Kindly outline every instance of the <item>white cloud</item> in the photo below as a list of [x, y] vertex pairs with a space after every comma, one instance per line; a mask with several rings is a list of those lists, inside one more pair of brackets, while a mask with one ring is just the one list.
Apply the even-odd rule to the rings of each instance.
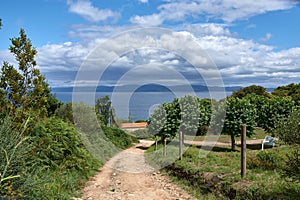
[[[78, 70], [82, 63], [89, 54], [98, 47], [98, 53], [95, 57], [99, 63], [105, 63], [109, 62], [112, 66], [106, 66], [110, 69], [111, 75], [103, 83], [112, 84], [118, 80], [123, 73], [134, 68], [139, 65], [158, 65], [147, 72], [147, 68], [141, 68], [139, 72], [136, 76], [132, 75], [131, 83], [138, 82], [145, 77], [149, 78], [152, 73], [153, 81], [164, 78], [166, 82], [176, 84], [173, 77], [155, 75], [158, 67], [164, 66], [167, 69], [160, 69], [165, 71], [174, 70], [182, 73], [194, 83], [198, 81], [194, 68], [188, 65], [184, 58], [200, 65], [199, 72], [207, 75], [212, 78], [214, 73], [210, 68], [205, 68], [206, 59], [205, 54], [206, 52], [216, 64], [220, 71], [226, 84], [231, 85], [259, 84], [265, 86], [275, 86], [292, 82], [299, 82], [300, 76], [300, 47], [279, 51], [271, 46], [258, 43], [251, 40], [247, 40], [234, 37], [232, 35], [225, 25], [219, 24], [198, 24], [194, 25], [187, 25], [191, 31], [185, 31], [175, 32], [171, 35], [161, 33], [160, 37], [145, 37], [145, 34], [136, 35], [129, 32], [122, 34], [123, 36], [108, 43], [103, 43], [105, 40], [106, 34], [98, 34], [94, 39], [89, 38], [79, 43], [67, 42], [59, 44], [49, 44], [38, 48], [37, 62], [42, 72], [46, 74], [51, 74], [49, 82], [52, 86], [72, 85], [74, 81], [74, 73]], [[120, 55], [124, 50], [128, 41], [137, 47], [143, 45], [151, 48], [138, 49], [132, 48], [132, 50], [123, 55]], [[13, 63], [13, 58], [8, 51], [0, 51], [0, 60], [7, 60]], [[99, 33], [101, 28], [94, 26], [92, 27], [80, 27], [87, 30], [93, 29], [95, 33]], [[114, 27], [105, 27], [105, 33], [114, 32]], [[175, 55], [182, 50], [183, 46], [188, 46], [185, 52]], [[191, 41], [196, 41], [200, 46], [193, 46]], [[95, 80], [85, 81], [84, 84], [94, 83]], [[111, 59], [119, 58], [112, 63], [111, 63]], [[195, 56], [194, 52], [199, 52], [199, 56]], [[116, 26], [116, 30], [121, 30], [122, 28]], [[174, 52], [167, 50], [172, 48]], [[102, 65], [95, 65], [94, 67], [99, 67]], [[145, 70], [142, 74], [141, 70]]]
[[139, 2], [144, 3], [148, 3], [148, 0], [138, 0]]
[[[212, 19], [221, 19], [226, 22], [232, 22], [238, 20], [244, 20], [256, 15], [263, 14], [267, 12], [292, 8], [296, 3], [292, 1], [274, 0], [265, 1], [261, 0], [257, 1], [249, 0], [244, 0], [240, 1], [236, 0], [209, 0], [211, 1], [203, 0], [192, 1], [190, 0], [176, 0], [174, 1], [168, 1], [157, 8], [159, 12], [155, 14], [143, 16], [136, 16], [132, 17], [130, 21], [133, 23], [138, 24], [145, 26], [160, 25], [167, 21], [185, 21], [189, 17], [197, 18], [198, 17], [205, 16], [207, 20]], [[155, 23], [152, 23], [154, 19]]]
[[91, 22], [95, 22], [104, 21], [108, 19], [109, 18], [118, 18], [120, 14], [117, 12], [113, 12], [112, 10], [108, 9], [100, 9], [96, 7], [93, 6], [89, 0], [78, 0], [75, 2], [72, 1], [74, 0], [67, 0], [67, 4], [69, 5], [69, 12], [77, 14], [81, 16], [87, 20]]
[[259, 39], [264, 42], [267, 42], [272, 38], [272, 34], [271, 33], [267, 33], [265, 37]]
[[164, 20], [162, 16], [158, 14], [151, 14], [153, 15], [143, 16], [135, 16], [130, 19], [131, 22], [135, 24], [137, 24], [143, 26], [158, 26], [162, 24]]

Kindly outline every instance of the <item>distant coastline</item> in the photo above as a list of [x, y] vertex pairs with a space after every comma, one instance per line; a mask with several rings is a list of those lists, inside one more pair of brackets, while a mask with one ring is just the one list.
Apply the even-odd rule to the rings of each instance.
[[[235, 86], [221, 87], [217, 86], [209, 87], [202, 85], [192, 85], [188, 86], [184, 85], [177, 85], [168, 87], [156, 84], [148, 84], [150, 85], [137, 86], [137, 85], [115, 86], [97, 86], [95, 91], [95, 87], [78, 87], [76, 88], [76, 92], [112, 92], [116, 91], [121, 92], [133, 92], [132, 89], [135, 88], [134, 92], [170, 92], [172, 91], [185, 92], [188, 88], [195, 92], [201, 92], [224, 91], [227, 93], [231, 93], [242, 88], [242, 86]], [[74, 91], [74, 87], [56, 87], [52, 88], [52, 93], [63, 92], [72, 92]], [[268, 92], [272, 92], [275, 88], [266, 88]]]
[[[147, 85], [139, 86], [134, 85], [118, 86], [97, 86], [95, 91], [95, 87], [78, 87], [76, 88], [76, 92], [112, 92], [116, 91], [121, 92], [132, 92], [132, 89], [135, 88], [134, 92], [167, 92], [174, 91], [183, 92], [187, 90], [187, 88], [188, 88], [195, 92], [202, 92], [217, 91], [221, 91], [232, 92], [242, 88], [241, 86], [223, 87], [213, 86], [215, 87], [209, 87], [202, 85], [189, 85], [191, 86], [181, 85], [170, 86], [168, 87], [164, 86], [155, 84], [151, 84]], [[74, 87], [56, 87], [52, 88], [53, 93], [60, 92], [72, 92], [74, 91]]]

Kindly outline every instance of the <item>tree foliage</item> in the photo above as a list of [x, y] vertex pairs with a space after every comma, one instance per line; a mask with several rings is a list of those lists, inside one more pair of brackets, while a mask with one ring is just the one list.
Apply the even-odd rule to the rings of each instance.
[[270, 132], [274, 129], [276, 121], [280, 120], [281, 119], [287, 118], [292, 111], [294, 107], [294, 103], [290, 98], [282, 97], [277, 97], [275, 96], [274, 98], [268, 99], [262, 107], [259, 114], [259, 122], [261, 126], [261, 127], [265, 129], [265, 131]]
[[285, 86], [281, 86], [275, 89], [272, 93], [272, 95], [282, 97], [291, 97], [291, 98], [295, 103], [295, 104], [299, 106], [300, 104], [300, 83], [297, 84], [293, 83]]
[[274, 132], [275, 136], [276, 136], [282, 141], [287, 144], [292, 145], [291, 147], [292, 149], [292, 153], [288, 154], [287, 157], [286, 165], [283, 169], [283, 175], [292, 178], [293, 180], [300, 181], [300, 132], [299, 134], [300, 126], [300, 110], [294, 110], [287, 118], [283, 118], [278, 121], [277, 121]]
[[104, 125], [108, 125], [110, 122], [111, 116], [112, 118], [111, 112], [112, 114], [111, 102], [109, 96], [103, 96], [105, 97], [100, 97], [100, 98], [96, 100], [95, 105], [95, 109], [97, 116], [98, 119], [100, 123]]
[[252, 94], [268, 97], [270, 97], [270, 94], [265, 90], [267, 89], [261, 86], [253, 85], [247, 87], [245, 87], [238, 90], [232, 93], [231, 97], [238, 98], [242, 98], [248, 95], [248, 94]]
[[298, 109], [299, 110], [295, 110], [286, 118], [282, 118], [276, 122], [275, 128], [274, 131], [275, 136], [276, 136], [285, 143], [291, 145], [295, 144], [300, 145], [300, 110]]
[[203, 127], [209, 125], [211, 116], [211, 101], [207, 99], [200, 99], [197, 97], [188, 95], [181, 98], [175, 98], [172, 102], [168, 103], [164, 103], [156, 108], [151, 116], [150, 116], [148, 129], [150, 134], [160, 136], [162, 139], [167, 138], [173, 138], [177, 135], [179, 131], [182, 131], [184, 134], [195, 135], [201, 131], [201, 135], [208, 130], [200, 129]]
[[246, 134], [249, 138], [252, 135], [256, 125], [256, 110], [254, 105], [252, 105], [248, 99], [231, 98], [227, 98], [225, 102], [226, 104], [226, 115], [224, 123], [223, 131], [222, 132], [231, 136], [231, 149], [235, 151], [235, 137], [237, 137], [241, 135], [241, 125], [245, 124], [247, 126], [247, 130]]
[[74, 123], [72, 108], [72, 102], [67, 102], [69, 103], [63, 104], [58, 108], [55, 111], [55, 116], [56, 116], [64, 120], [65, 122]]
[[[37, 53], [36, 49], [32, 45], [31, 40], [26, 36], [24, 29], [20, 29], [20, 36], [15, 38], [11, 38], [11, 45], [9, 48], [10, 52], [14, 55], [19, 67], [15, 67], [7, 62], [4, 62], [1, 71], [0, 80], [1, 96], [4, 97], [7, 102], [6, 110], [12, 109], [14, 114], [17, 110], [21, 110], [21, 117], [24, 121], [24, 116], [26, 111], [34, 112], [38, 116], [47, 116], [47, 101], [51, 96], [50, 90], [48, 85], [45, 80], [45, 78], [36, 67], [37, 65], [35, 58]], [[1, 101], [3, 105], [3, 97]]]

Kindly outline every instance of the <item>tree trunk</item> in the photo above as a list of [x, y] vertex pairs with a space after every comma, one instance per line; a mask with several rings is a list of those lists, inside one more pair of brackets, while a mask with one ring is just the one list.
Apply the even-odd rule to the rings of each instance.
[[235, 139], [234, 134], [231, 134], [231, 150], [234, 151], [235, 151]]

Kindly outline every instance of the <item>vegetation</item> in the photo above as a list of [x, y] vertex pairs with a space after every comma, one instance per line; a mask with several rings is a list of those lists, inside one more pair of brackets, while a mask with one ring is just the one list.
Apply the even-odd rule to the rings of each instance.
[[291, 145], [291, 152], [287, 155], [287, 159], [285, 167], [283, 168], [284, 174], [286, 177], [290, 177], [292, 180], [300, 182], [300, 136], [299, 132], [300, 128], [300, 110], [294, 110], [289, 117], [285, 119], [281, 119], [276, 125], [275, 134], [280, 140], [287, 144]]
[[[252, 135], [256, 125], [256, 111], [255, 106], [251, 104], [249, 100], [245, 99], [233, 98], [228, 98], [226, 101], [226, 115], [223, 130], [222, 132], [226, 134], [230, 134], [231, 138], [231, 148], [234, 152], [235, 148], [235, 137], [240, 136], [242, 130], [241, 125], [244, 124], [247, 126], [247, 130], [246, 134], [249, 138]], [[216, 114], [220, 113], [222, 112], [216, 112], [218, 113]]]
[[[113, 126], [117, 126], [118, 123], [120, 123], [116, 117], [115, 113], [115, 109], [112, 107], [112, 103], [108, 95], [106, 95], [106, 96], [98, 98], [95, 103], [95, 109], [98, 121], [101, 125], [105, 125], [105, 126], [109, 125]], [[132, 120], [128, 120], [131, 122], [132, 122]], [[130, 113], [129, 116], [130, 118]]]
[[291, 97], [291, 98], [295, 103], [298, 107], [300, 104], [300, 83], [297, 84], [293, 83], [285, 86], [281, 86], [275, 89], [272, 93], [272, 95], [282, 97]]
[[[202, 140], [207, 132], [215, 134], [219, 132], [218, 127], [224, 125], [220, 139], [229, 139], [224, 135], [230, 135], [231, 148], [223, 147], [214, 147], [205, 158], [198, 156], [206, 149], [196, 145], [186, 150], [182, 161], [170, 162], [169, 158], [173, 159], [178, 157], [176, 141], [168, 146], [167, 157], [163, 157], [161, 141], [158, 146], [158, 151], [154, 152], [154, 146], [148, 150], [147, 158], [149, 162], [157, 166], [167, 166], [166, 171], [175, 178], [187, 186], [190, 191], [197, 196], [201, 192], [213, 198], [209, 193], [214, 193], [217, 198], [242, 199], [270, 199], [275, 197], [292, 199], [300, 196], [300, 147], [299, 126], [300, 110], [294, 105], [299, 105], [299, 91], [300, 84], [291, 84], [287, 86], [279, 87], [273, 91], [271, 96], [264, 87], [252, 85], [234, 92], [231, 97], [218, 102], [207, 99], [201, 99], [191, 96], [176, 98], [171, 103], [164, 103], [156, 109], [149, 119], [149, 129], [135, 132], [145, 137], [159, 136], [162, 140], [166, 138], [176, 138], [181, 130], [188, 137], [196, 136]], [[83, 103], [71, 103], [63, 104], [56, 99], [47, 83], [45, 78], [36, 67], [35, 57], [37, 52], [22, 28], [19, 37], [11, 39], [11, 45], [9, 49], [15, 58], [17, 66], [4, 62], [0, 72], [0, 198], [13, 199], [17, 198], [32, 199], [68, 199], [80, 195], [76, 191], [83, 186], [86, 180], [97, 171], [100, 166], [120, 150], [130, 147], [137, 140], [116, 127], [107, 127], [115, 124], [114, 111], [108, 96], [102, 97], [96, 100], [94, 108]], [[260, 147], [248, 145], [248, 169], [246, 178], [241, 179], [239, 173], [240, 157], [239, 148], [235, 144], [235, 139], [240, 135], [242, 123], [247, 125], [247, 136], [251, 137], [257, 125], [261, 127], [267, 132], [279, 138], [281, 146], [263, 151], [259, 151]], [[0, 18], [0, 29], [3, 24]]]
[[[163, 171], [170, 175], [170, 177], [193, 195], [200, 199], [254, 199], [297, 199], [300, 194], [300, 182], [292, 182], [281, 176], [287, 160], [286, 154], [291, 151], [289, 146], [282, 146], [261, 151], [259, 144], [257, 148], [254, 144], [253, 146], [248, 146], [247, 159], [247, 174], [245, 178], [241, 178], [240, 173], [240, 151], [232, 152], [230, 147], [226, 147], [216, 146], [208, 153], [206, 157], [200, 157], [201, 151], [207, 151], [200, 146], [193, 146], [188, 148], [183, 155], [183, 160], [177, 160], [164, 168]], [[151, 163], [159, 164], [167, 161], [174, 150], [178, 151], [177, 147], [170, 145], [167, 146], [167, 156], [165, 159], [161, 150], [163, 147], [161, 143], [155, 153], [155, 145], [147, 150], [147, 160]]]
[[166, 138], [174, 138], [181, 131], [188, 135], [202, 135], [206, 134], [210, 121], [212, 113], [212, 101], [207, 99], [200, 99], [196, 97], [188, 95], [181, 98], [175, 98], [172, 102], [168, 103], [164, 103], [156, 108], [148, 121], [149, 125], [149, 134], [159, 136], [163, 139]]
[[231, 97], [236, 98], [243, 98], [248, 95], [251, 94], [252, 94], [260, 96], [269, 97], [271, 96], [264, 87], [255, 85], [250, 85], [252, 86], [245, 87], [233, 92], [231, 96]]
[[102, 128], [98, 124], [95, 116], [90, 113], [95, 113], [94, 109], [82, 103], [73, 105], [71, 103], [63, 104], [56, 99], [48, 85], [45, 78], [36, 67], [35, 56], [37, 52], [22, 28], [19, 37], [11, 39], [12, 44], [10, 50], [18, 64], [17, 68], [5, 61], [0, 72], [0, 198], [9, 199], [70, 199], [75, 196], [79, 196], [78, 190], [83, 186], [90, 176], [94, 174], [102, 164], [121, 149], [129, 147], [136, 139], [117, 128], [105, 127], [106, 120], [101, 117]]
[[138, 139], [153, 139], [154, 137], [154, 136], [150, 134], [148, 128], [144, 128], [146, 129], [140, 129], [136, 130], [131, 133], [129, 133]]
[[[7, 101], [4, 108], [7, 111], [14, 114], [18, 112], [20, 113], [21, 120], [24, 121], [26, 111], [34, 112], [36, 116], [42, 117], [47, 116], [47, 101], [52, 95], [44, 77], [36, 67], [36, 62], [34, 58], [37, 53], [36, 49], [32, 45], [31, 41], [26, 35], [24, 29], [20, 29], [20, 36], [15, 38], [11, 39], [12, 44], [9, 49], [14, 56], [18, 64], [17, 68], [5, 61], [1, 70], [0, 83], [0, 88], [2, 95], [2, 102]], [[49, 104], [48, 108], [52, 107]], [[55, 104], [58, 102], [54, 102]]]
[[[201, 109], [201, 105], [197, 107], [199, 116], [193, 116], [202, 122], [206, 120], [202, 116], [206, 116], [211, 122], [212, 129], [205, 130], [214, 134], [214, 127], [224, 123], [222, 134], [230, 134], [231, 148], [215, 146], [204, 158], [199, 156], [207, 149], [200, 146], [193, 146], [187, 149], [187, 147], [182, 160], [173, 159], [174, 157], [178, 158], [178, 144], [175, 142], [167, 144], [167, 155], [163, 156], [163, 142], [159, 143], [157, 151], [154, 151], [154, 145], [147, 151], [146, 160], [155, 167], [165, 167], [164, 169], [171, 177], [194, 195], [200, 198], [206, 197], [212, 199], [277, 199], [292, 199], [300, 196], [300, 187], [299, 176], [300, 172], [299, 125], [300, 113], [299, 108], [295, 107], [294, 101], [289, 97], [282, 96], [262, 95], [255, 94], [251, 92], [244, 91], [243, 97], [230, 97], [217, 102], [210, 103], [210, 109]], [[235, 146], [235, 138], [240, 136], [242, 123], [247, 125], [247, 136], [252, 137], [255, 132], [266, 132], [258, 138], [264, 138], [265, 134], [269, 133], [279, 138], [279, 143], [275, 142], [277, 147], [261, 151], [261, 144], [246, 145], [248, 149], [247, 156], [247, 174], [246, 178], [241, 179], [240, 174], [240, 153], [231, 151], [235, 148], [238, 152], [240, 148]], [[172, 102], [173, 106], [163, 104], [156, 110], [150, 118], [149, 131], [152, 125], [155, 130], [160, 130], [159, 135], [163, 138], [172, 135], [165, 127], [175, 127], [174, 138], [182, 125], [180, 124], [185, 112], [182, 112], [182, 107], [177, 107], [173, 105], [181, 99], [177, 99]], [[190, 137], [187, 133], [186, 138], [193, 140], [205, 140], [204, 136]], [[218, 139], [226, 142], [230, 139], [224, 135]], [[171, 116], [176, 116], [173, 121], [167, 119]], [[167, 109], [174, 109], [177, 111], [171, 111]], [[199, 131], [201, 123], [199, 123], [198, 129]], [[176, 112], [179, 116], [174, 115]], [[226, 110], [226, 118], [224, 114]], [[211, 197], [213, 193], [215, 197]]]

